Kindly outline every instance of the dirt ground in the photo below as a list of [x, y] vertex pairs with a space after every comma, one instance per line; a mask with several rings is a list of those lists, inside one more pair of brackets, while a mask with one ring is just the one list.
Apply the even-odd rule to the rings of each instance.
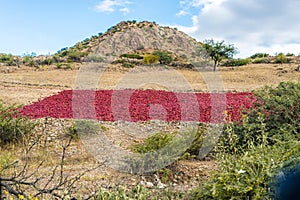
[[[53, 69], [42, 70], [36, 71], [35, 69], [27, 67], [21, 67], [12, 71], [0, 73], [0, 99], [6, 104], [30, 104], [34, 102], [63, 90], [73, 89], [77, 86], [81, 71], [78, 69], [73, 70]], [[150, 73], [142, 67], [135, 70], [125, 69], [123, 70], [111, 68], [103, 72], [97, 84], [97, 89], [111, 89], [136, 88], [151, 89], [184, 90], [189, 89], [199, 91], [209, 91], [206, 83], [203, 77], [211, 74], [211, 72], [199, 72], [194, 70], [178, 69], [176, 71], [168, 69], [152, 69]], [[300, 81], [300, 72], [295, 71], [296, 64], [250, 64], [250, 65], [238, 67], [219, 67], [218, 75], [220, 73], [221, 81], [219, 81], [224, 91], [251, 91], [262, 87], [266, 85], [275, 85], [283, 81]], [[170, 168], [174, 173], [168, 177], [168, 185], [180, 190], [186, 190], [197, 186], [200, 180], [207, 178], [216, 167], [216, 163], [213, 161], [183, 160], [171, 165]], [[142, 180], [153, 181], [153, 175], [132, 175], [121, 173], [107, 167], [103, 167], [96, 171], [90, 173], [83, 177], [83, 184], [88, 184], [95, 183], [95, 187], [111, 187], [114, 185], [138, 185]], [[86, 151], [80, 140], [72, 143], [71, 157], [67, 165], [69, 174], [75, 173], [92, 165], [96, 162]], [[54, 141], [59, 131], [56, 131], [57, 125], [61, 126], [59, 121], [52, 130]], [[88, 76], [83, 78], [83, 82], [91, 81]], [[100, 75], [95, 72], [94, 76]], [[9, 150], [1, 152], [3, 153], [8, 152]]]

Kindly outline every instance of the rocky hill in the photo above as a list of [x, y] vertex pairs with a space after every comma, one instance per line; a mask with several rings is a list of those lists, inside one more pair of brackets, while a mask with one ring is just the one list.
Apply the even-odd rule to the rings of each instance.
[[138, 53], [142, 54], [147, 53], [151, 53], [158, 50], [160, 51], [167, 52], [178, 58], [186, 59], [198, 56], [197, 48], [200, 44], [193, 38], [175, 28], [163, 27], [153, 22], [149, 22], [145, 21], [141, 22], [131, 21], [123, 21], [107, 30], [104, 34], [99, 33], [99, 35], [88, 38], [72, 47], [63, 49], [59, 53], [60, 57], [65, 54], [66, 55], [72, 52], [76, 52], [81, 59], [92, 59], [109, 56], [119, 57], [123, 54], [134, 53]]

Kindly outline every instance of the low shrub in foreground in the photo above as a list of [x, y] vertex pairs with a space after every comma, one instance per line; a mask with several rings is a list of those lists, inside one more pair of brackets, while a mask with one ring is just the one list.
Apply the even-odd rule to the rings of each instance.
[[10, 106], [4, 106], [0, 100], [0, 144], [6, 144], [21, 141], [22, 138], [27, 135], [31, 133], [36, 125], [35, 123], [31, 121], [27, 118], [19, 115], [18, 112], [18, 106], [14, 105]]
[[[134, 144], [131, 146], [131, 150], [136, 153], [146, 153], [151, 151], [155, 151], [163, 148], [168, 145], [172, 142], [176, 142], [181, 143], [180, 141], [181, 140], [176, 138], [176, 133], [163, 133], [159, 132], [145, 139], [142, 143]], [[194, 157], [198, 156], [199, 150], [202, 145], [203, 139], [203, 133], [205, 129], [205, 125], [201, 125], [198, 130], [192, 133], [185, 133], [191, 135], [187, 135], [187, 138], [190, 138], [192, 135], [192, 141], [191, 143], [182, 156], [185, 157]], [[177, 144], [179, 145], [173, 145], [176, 147], [181, 144]]]
[[161, 190], [148, 189], [144, 187], [140, 186], [137, 186], [131, 189], [128, 189], [120, 187], [113, 189], [109, 190], [105, 189], [100, 189], [96, 196], [95, 195], [95, 200], [115, 200], [119, 199], [126, 200], [159, 200], [180, 199], [184, 199], [184, 194], [183, 194], [179, 192], [175, 192], [167, 189]]
[[[267, 86], [255, 92], [254, 93], [256, 100], [253, 109], [245, 111], [240, 122], [229, 123], [224, 126], [225, 128], [220, 141], [222, 144], [222, 148], [227, 150], [229, 152], [237, 151], [237, 149], [247, 149], [249, 139], [255, 145], [261, 144], [266, 139], [270, 145], [275, 144], [278, 139], [280, 140], [284, 139], [281, 131], [297, 137], [295, 138], [299, 138], [300, 126], [300, 84], [298, 83], [286, 82], [288, 83], [281, 83], [276, 87]], [[229, 146], [229, 142], [234, 142], [234, 145]], [[232, 134], [233, 131], [236, 134]]]
[[254, 94], [257, 99], [258, 100], [254, 103], [254, 107], [248, 115], [249, 117], [249, 122], [254, 126], [259, 115], [265, 115], [266, 130], [272, 135], [276, 135], [279, 130], [289, 128], [294, 134], [298, 134], [300, 131], [300, 83], [288, 82], [281, 82], [277, 87], [273, 87], [267, 86], [262, 89], [255, 92]]
[[275, 188], [272, 188], [270, 184], [272, 180], [276, 176], [276, 172], [280, 171], [282, 164], [283, 163], [289, 160], [297, 158], [300, 154], [300, 143], [297, 141], [286, 141], [272, 146], [268, 145], [260, 145], [243, 152], [239, 152], [239, 154], [232, 154], [222, 153], [217, 156], [218, 163], [218, 170], [215, 172], [210, 181], [204, 183], [200, 183], [200, 186], [192, 193], [192, 199], [267, 199], [274, 196]]
[[[273, 199], [277, 193], [277, 185], [276, 180], [279, 174], [286, 170], [287, 163], [295, 163], [299, 165], [300, 148], [299, 135], [299, 109], [300, 83], [281, 83], [276, 87], [266, 87], [254, 93], [257, 99], [253, 109], [243, 115], [241, 122], [233, 122], [225, 125], [224, 132], [215, 148], [216, 155], [215, 157], [218, 162], [218, 169], [209, 181], [201, 183], [197, 189], [191, 194], [191, 199]], [[298, 159], [298, 163], [293, 161]]]

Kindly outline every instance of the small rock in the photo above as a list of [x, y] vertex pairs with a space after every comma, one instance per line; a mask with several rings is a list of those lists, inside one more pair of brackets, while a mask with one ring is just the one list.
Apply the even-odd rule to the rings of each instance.
[[146, 182], [146, 186], [147, 188], [151, 188], [155, 186], [154, 185], [152, 182]]
[[160, 182], [157, 184], [157, 188], [162, 189], [164, 189], [167, 185]]

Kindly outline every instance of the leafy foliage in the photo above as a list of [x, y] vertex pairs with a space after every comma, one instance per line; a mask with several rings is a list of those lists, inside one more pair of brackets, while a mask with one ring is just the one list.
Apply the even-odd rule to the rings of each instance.
[[287, 58], [287, 56], [282, 53], [279, 53], [276, 57], [274, 62], [277, 63], [282, 63], [280, 64], [285, 63], [289, 63], [290, 61], [291, 60]]
[[172, 61], [172, 57], [169, 53], [161, 51], [156, 51], [152, 53], [154, 54], [153, 55], [157, 56], [159, 59], [160, 64], [166, 64], [166, 65], [171, 63]]
[[80, 62], [82, 57], [86, 56], [87, 55], [89, 54], [87, 52], [73, 51], [68, 51], [67, 55], [69, 60], [71, 61]]
[[0, 144], [6, 144], [21, 141], [23, 137], [31, 133], [34, 128], [36, 124], [28, 119], [19, 115], [18, 111], [18, 107], [14, 105], [10, 106], [4, 106], [0, 100]]
[[289, 57], [296, 56], [292, 53], [287, 53], [286, 56]]
[[244, 113], [242, 122], [236, 123], [230, 123], [225, 126], [224, 133], [215, 149], [218, 165], [218, 169], [208, 182], [203, 182], [192, 194], [192, 199], [274, 199], [278, 183], [275, 181], [278, 173], [282, 173], [283, 170], [297, 159], [300, 155], [299, 128], [299, 95], [300, 87], [299, 83], [294, 83], [289, 82], [285, 83], [280, 83], [276, 88], [266, 87], [256, 92], [255, 93], [257, 100], [253, 109]]
[[85, 59], [86, 62], [101, 62], [105, 59], [103, 57], [95, 54], [89, 54]]
[[226, 64], [223, 65], [228, 66], [241, 66], [249, 64], [251, 61], [252, 60], [245, 58], [247, 59], [243, 59], [239, 58], [237, 59], [231, 59], [224, 63]]
[[143, 56], [142, 56], [138, 54], [123, 54], [119, 57], [123, 58], [136, 59], [143, 59]]
[[266, 58], [255, 58], [252, 62], [252, 63], [257, 64], [266, 63], [270, 63], [271, 62], [269, 58], [265, 57]]
[[[137, 153], [145, 153], [158, 150], [166, 146], [171, 143], [174, 138], [176, 137], [176, 133], [161, 133], [159, 132], [145, 139], [142, 143], [134, 144], [131, 146], [131, 150], [132, 150]], [[194, 135], [193, 141], [190, 146], [186, 151], [183, 156], [184, 157], [194, 157], [198, 156], [199, 150], [202, 145], [203, 137], [203, 133], [205, 129], [205, 125], [201, 124], [198, 130], [193, 134], [191, 135]]]
[[0, 54], [0, 63], [4, 63], [9, 66], [17, 65], [18, 63], [18, 62], [14, 57], [12, 54]]
[[113, 189], [109, 190], [105, 189], [100, 189], [96, 196], [95, 195], [95, 200], [114, 200], [118, 199], [127, 200], [160, 200], [179, 199], [183, 199], [184, 195], [183, 194], [179, 192], [175, 192], [171, 190], [165, 189], [167, 190], [151, 190], [141, 186], [137, 186], [131, 189], [128, 189], [120, 187]]
[[[211, 180], [200, 185], [192, 194], [192, 199], [271, 199], [274, 195], [275, 189], [270, 187], [271, 182], [281, 168], [284, 162], [297, 158], [300, 152], [300, 144], [297, 140], [290, 140], [281, 142], [271, 146], [266, 143], [256, 146], [252, 146], [252, 148], [246, 150], [240, 149], [238, 154], [232, 154], [222, 153], [218, 154], [217, 159], [219, 163], [218, 165], [218, 169], [212, 176]], [[247, 142], [250, 146], [252, 145], [251, 140]], [[282, 132], [280, 133], [284, 134], [286, 133]]]
[[[248, 141], [252, 141], [253, 145], [257, 145], [263, 143], [266, 139], [271, 146], [279, 139], [282, 139], [283, 135], [279, 134], [283, 131], [299, 138], [300, 126], [300, 117], [299, 113], [300, 109], [299, 105], [300, 95], [300, 84], [298, 83], [286, 82], [288, 83], [281, 83], [275, 88], [268, 86], [255, 92], [256, 102], [255, 100], [253, 109], [247, 111], [243, 114], [241, 122], [230, 123], [225, 125], [224, 134], [220, 141], [222, 145], [221, 149], [225, 150], [228, 152], [236, 152], [240, 149], [248, 149], [249, 145]], [[230, 134], [234, 131], [234, 135]], [[233, 143], [235, 145], [228, 145]]]
[[139, 153], [146, 153], [152, 151], [154, 151], [160, 149], [164, 147], [170, 143], [174, 137], [174, 134], [168, 133], [157, 133], [147, 138], [142, 142], [144, 143], [134, 144], [131, 147], [131, 148], [134, 152]]
[[237, 53], [237, 49], [232, 45], [234, 44], [225, 44], [225, 42], [223, 41], [215, 41], [212, 39], [208, 40], [205, 40], [203, 44], [203, 47], [214, 62], [214, 71], [216, 71], [216, 68], [221, 61], [225, 58], [231, 58]]
[[159, 57], [156, 56], [151, 54], [147, 54], [145, 55], [144, 55], [143, 59], [143, 63], [146, 64], [153, 64], [158, 62], [159, 61]]
[[253, 55], [249, 58], [255, 59], [258, 58], [264, 58], [269, 56], [269, 54], [265, 53], [257, 53]]
[[257, 100], [254, 105], [256, 109], [252, 109], [249, 115], [250, 124], [256, 120], [259, 115], [265, 115], [266, 130], [272, 134], [276, 134], [276, 132], [284, 127], [290, 127], [292, 132], [295, 134], [300, 132], [300, 83], [288, 82], [281, 82], [278, 86], [274, 88], [270, 86], [267, 86], [264, 88], [255, 92]]

